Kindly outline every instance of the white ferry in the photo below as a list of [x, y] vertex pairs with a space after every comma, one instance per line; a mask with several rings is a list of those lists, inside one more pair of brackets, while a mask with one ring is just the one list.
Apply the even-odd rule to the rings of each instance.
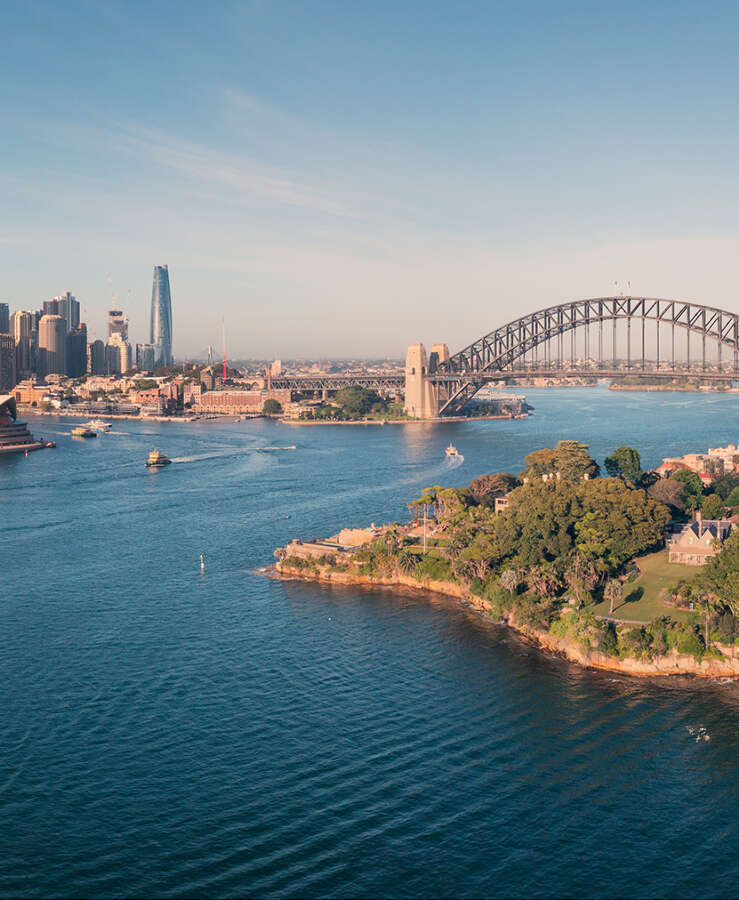
[[451, 442], [445, 451], [447, 457], [454, 458], [459, 457], [460, 455], [456, 447]]
[[85, 423], [84, 427], [97, 432], [106, 432], [110, 430], [112, 426], [112, 423], [106, 422], [100, 419], [95, 419]]

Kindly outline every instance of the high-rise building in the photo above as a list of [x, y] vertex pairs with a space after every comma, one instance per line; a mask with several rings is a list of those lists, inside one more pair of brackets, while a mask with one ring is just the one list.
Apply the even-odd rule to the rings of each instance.
[[105, 345], [102, 340], [98, 339], [90, 343], [88, 349], [88, 372], [93, 375], [106, 375], [106, 358]]
[[120, 364], [120, 348], [114, 344], [108, 342], [105, 346], [105, 375], [116, 375], [121, 373]]
[[66, 374], [71, 377], [80, 378], [86, 373], [87, 367], [87, 330], [86, 326], [83, 322], [79, 327], [66, 334]]
[[125, 341], [128, 337], [128, 322], [122, 310], [115, 308], [111, 308], [108, 315], [108, 336], [109, 340], [115, 334], [121, 335]]
[[142, 344], [140, 343], [136, 345], [136, 366], [139, 371], [144, 372], [153, 372], [156, 367], [156, 347], [151, 344]]
[[66, 368], [66, 320], [59, 315], [47, 314], [40, 319], [39, 326], [39, 349], [38, 372], [42, 377], [54, 373], [65, 374]]
[[8, 392], [16, 385], [16, 379], [15, 340], [11, 334], [7, 333], [0, 333], [0, 394]]
[[80, 304], [72, 294], [68, 292], [53, 299], [57, 302], [57, 313], [66, 320], [68, 333], [73, 331], [79, 327], [80, 321]]
[[0, 333], [10, 333], [9, 308], [9, 304], [4, 302], [0, 302]]
[[106, 366], [107, 374], [113, 374], [124, 373], [132, 368], [132, 349], [130, 343], [119, 333], [114, 333], [110, 338], [106, 346]]
[[43, 302], [42, 315], [59, 315], [59, 306], [57, 297]]
[[32, 353], [33, 325], [32, 314], [26, 311], [18, 310], [11, 315], [10, 332], [14, 337], [16, 348], [16, 375], [18, 380], [25, 378], [33, 371], [33, 357]]
[[157, 366], [172, 365], [173, 358], [172, 349], [172, 318], [170, 285], [167, 265], [162, 266], [155, 266], [154, 270], [152, 294], [150, 328], [150, 343], [156, 347], [155, 362]]

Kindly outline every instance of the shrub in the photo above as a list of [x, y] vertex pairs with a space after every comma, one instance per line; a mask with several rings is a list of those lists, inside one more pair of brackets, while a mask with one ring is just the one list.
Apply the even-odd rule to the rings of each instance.
[[692, 656], [700, 662], [704, 655], [705, 651], [705, 647], [703, 639], [699, 633], [693, 628], [679, 631], [677, 642], [677, 649], [679, 653]]
[[426, 554], [420, 561], [413, 574], [416, 579], [420, 580], [425, 578], [430, 580], [439, 581], [456, 581], [451, 564], [448, 560]]
[[602, 629], [602, 633], [599, 637], [598, 646], [598, 650], [604, 654], [610, 656], [618, 656], [618, 636], [614, 624], [608, 621]]

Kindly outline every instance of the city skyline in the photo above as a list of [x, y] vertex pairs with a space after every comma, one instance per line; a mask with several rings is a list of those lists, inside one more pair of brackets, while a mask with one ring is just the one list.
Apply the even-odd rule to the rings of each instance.
[[[193, 7], [109, 4], [93, 7], [41, 3], [32, 9], [13, 3], [4, 13], [9, 48], [0, 65], [16, 88], [2, 103], [7, 126], [0, 191], [6, 215], [0, 234], [1, 298], [20, 309], [67, 286], [86, 306], [89, 329], [101, 335], [113, 285], [137, 335], [147, 334], [149, 259], [167, 259], [177, 272], [178, 350], [186, 356], [220, 344], [220, 318], [225, 316], [230, 352], [236, 355], [396, 355], [413, 339], [461, 346], [477, 333], [544, 305], [612, 293], [616, 281], [640, 295], [674, 297], [734, 310], [739, 226], [735, 218], [737, 128], [727, 115], [737, 74], [734, 46], [739, 26], [735, 8], [718, 6], [710, 19], [672, 15], [661, 4], [608, 11], [578, 6], [474, 9], [466, 14], [433, 4], [348, 9], [322, 2], [307, 10], [276, 4], [235, 5], [206, 14]], [[35, 64], [61, 45], [77, 49], [52, 85]], [[461, 302], [466, 314], [449, 316], [450, 305]]]

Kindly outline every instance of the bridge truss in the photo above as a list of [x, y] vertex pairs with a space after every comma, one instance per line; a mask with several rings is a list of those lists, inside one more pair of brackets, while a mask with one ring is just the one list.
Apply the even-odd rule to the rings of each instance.
[[[439, 415], [456, 415], [485, 383], [514, 375], [569, 377], [573, 375], [599, 377], [632, 375], [666, 377], [698, 375], [705, 379], [722, 380], [739, 377], [739, 315], [715, 308], [687, 302], [630, 296], [589, 299], [558, 305], [524, 316], [485, 335], [435, 367], [428, 376], [439, 392]], [[624, 352], [617, 352], [617, 325], [624, 322], [626, 334], [618, 337]], [[685, 335], [680, 348], [683, 357], [676, 355], [676, 333]], [[715, 359], [708, 356], [707, 345], [715, 345]], [[581, 357], [576, 352], [578, 343], [584, 348]], [[652, 333], [647, 345], [647, 323]]]

